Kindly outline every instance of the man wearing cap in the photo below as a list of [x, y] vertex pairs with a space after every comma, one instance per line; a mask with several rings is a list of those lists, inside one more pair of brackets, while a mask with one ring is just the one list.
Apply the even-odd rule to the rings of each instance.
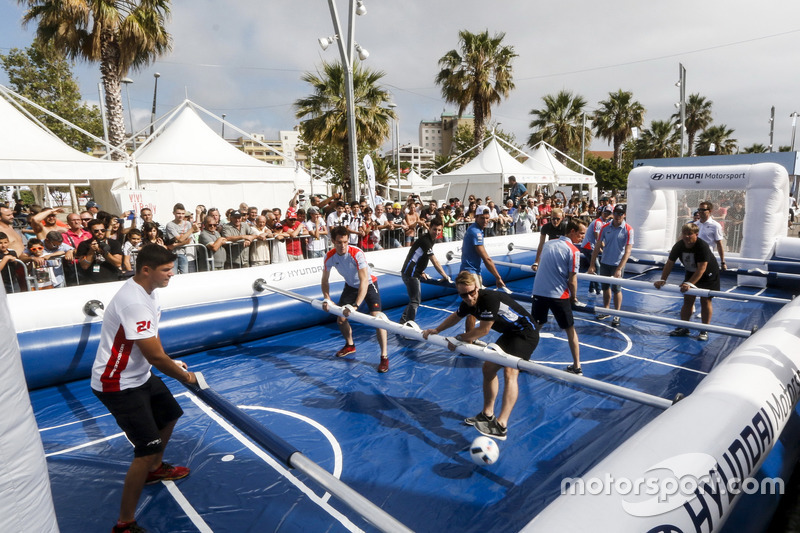
[[283, 230], [287, 235], [286, 248], [289, 261], [295, 261], [304, 259], [302, 251], [301, 241], [299, 237], [307, 234], [306, 227], [298, 218], [297, 208], [290, 206], [287, 210], [287, 217], [283, 224]]
[[100, 210], [101, 209], [99, 203], [98, 205], [94, 200], [87, 202], [86, 207], [86, 208], [92, 216], [94, 219], [97, 215], [97, 214]]
[[[592, 254], [588, 271], [589, 275], [595, 273], [595, 263], [600, 256], [599, 275], [621, 278], [623, 274], [625, 265], [630, 255], [634, 242], [634, 232], [632, 227], [625, 222], [625, 206], [617, 205], [613, 209], [611, 222], [602, 227]], [[611, 293], [613, 290], [615, 310], [621, 309], [622, 299], [621, 287], [617, 285], [611, 285], [607, 283], [600, 283], [603, 291], [603, 307], [608, 309], [611, 299]], [[618, 327], [620, 323], [619, 317], [615, 315], [610, 326]], [[596, 315], [599, 320], [607, 318], [608, 314], [600, 312]]]
[[[591, 261], [592, 253], [595, 247], [598, 237], [603, 226], [610, 222], [611, 215], [613, 210], [610, 206], [604, 206], [598, 210], [598, 217], [589, 224], [586, 231], [586, 235], [580, 245], [581, 252], [587, 269]], [[591, 281], [589, 287], [589, 295], [601, 295], [601, 287], [599, 282]], [[595, 270], [599, 270], [599, 263], [594, 262]]]
[[[505, 288], [506, 286], [499, 274], [495, 265], [484, 246], [484, 228], [488, 222], [490, 215], [488, 206], [478, 206], [476, 210], [475, 221], [468, 229], [462, 242], [461, 271], [471, 272], [481, 277], [481, 261], [485, 264], [490, 273], [495, 277], [497, 288]], [[467, 326], [470, 330], [475, 321], [473, 316], [470, 324], [470, 317], [467, 317]]]
[[220, 232], [222, 236], [226, 238], [229, 243], [235, 243], [232, 247], [229, 256], [230, 268], [240, 268], [249, 267], [249, 246], [259, 233], [256, 230], [247, 224], [242, 224], [243, 214], [239, 211], [233, 211], [230, 215], [230, 222], [222, 226]]

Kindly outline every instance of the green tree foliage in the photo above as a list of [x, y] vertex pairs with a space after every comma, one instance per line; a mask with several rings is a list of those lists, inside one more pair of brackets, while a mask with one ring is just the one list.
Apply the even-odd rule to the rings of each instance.
[[[688, 98], [686, 102], [685, 117], [685, 125], [688, 144], [688, 157], [694, 156], [694, 148], [696, 136], [699, 132], [706, 129], [712, 122], [712, 106], [713, 102], [701, 96], [697, 93], [693, 93]], [[677, 121], [680, 121], [680, 113], [678, 112], [671, 116]]]
[[[301, 135], [305, 143], [318, 149], [327, 154], [329, 162], [333, 163], [332, 158], [340, 158], [336, 179], [345, 191], [349, 193], [350, 165], [354, 163], [349, 161], [345, 72], [341, 62], [323, 62], [322, 72], [306, 73], [300, 78], [311, 86], [312, 94], [294, 101], [296, 117], [301, 120]], [[359, 161], [365, 153], [377, 149], [389, 136], [391, 120], [396, 118], [394, 111], [384, 106], [391, 101], [389, 92], [378, 84], [386, 73], [366, 68], [356, 61], [353, 71], [353, 79], [356, 132], [359, 149]]]
[[676, 127], [676, 123], [672, 121], [663, 121], [653, 120], [651, 124], [650, 128], [644, 130], [639, 138], [635, 143], [635, 154], [637, 158], [655, 158], [680, 157], [680, 133]]
[[699, 136], [695, 146], [697, 155], [728, 155], [736, 153], [737, 149], [737, 140], [732, 137], [734, 130], [727, 127], [725, 124], [715, 126], [711, 126], [705, 129]]
[[609, 93], [609, 99], [599, 102], [600, 108], [592, 115], [592, 123], [598, 137], [606, 140], [612, 144], [614, 151], [614, 162], [617, 168], [621, 168], [621, 160], [622, 146], [632, 135], [632, 127], [642, 127], [646, 110], [639, 102], [634, 100], [632, 92], [620, 90], [614, 93]]
[[603, 190], [619, 191], [627, 188], [627, 177], [632, 168], [630, 163], [623, 164], [621, 168], [617, 168], [613, 161], [588, 154], [585, 160], [585, 165], [594, 172], [598, 187]]
[[566, 90], [562, 90], [555, 95], [547, 95], [543, 97], [544, 107], [540, 109], [534, 109], [529, 112], [535, 117], [530, 123], [529, 127], [534, 130], [528, 140], [528, 145], [533, 146], [542, 140], [564, 153], [570, 155], [580, 155], [580, 151], [583, 141], [585, 146], [589, 146], [592, 139], [592, 132], [588, 128], [583, 133], [583, 113], [587, 101], [581, 96]]
[[[72, 72], [73, 65], [68, 61], [52, 45], [42, 45], [37, 40], [31, 46], [23, 50], [12, 48], [7, 55], [0, 54], [0, 63], [8, 76], [10, 88], [21, 95], [98, 137], [102, 137], [103, 132], [101, 115], [98, 106], [87, 106], [82, 100], [78, 84]], [[27, 110], [56, 135], [74, 148], [84, 152], [89, 152], [95, 144], [94, 140], [45, 113], [26, 105]]]
[[467, 107], [472, 104], [474, 120], [473, 145], [482, 142], [487, 124], [491, 117], [491, 108], [509, 95], [515, 87], [512, 71], [512, 62], [517, 55], [512, 46], [501, 44], [506, 34], [500, 33], [490, 36], [488, 30], [475, 34], [462, 29], [459, 33], [459, 50], [454, 49], [446, 53], [439, 61], [440, 71], [434, 81], [441, 86], [442, 95], [446, 102], [458, 105], [458, 116], [462, 116]]
[[[169, 0], [16, 0], [29, 8], [23, 18], [23, 24], [37, 23], [36, 37], [44, 43], [51, 43], [69, 58], [99, 63], [109, 126], [109, 140], [112, 146], [124, 147], [125, 130], [120, 81], [130, 69], [139, 70], [171, 49], [171, 37], [164, 28], [172, 6]], [[122, 159], [124, 155], [112, 151], [112, 159]]]
[[754, 144], [741, 150], [741, 153], [749, 154], [752, 153], [766, 153], [769, 151], [767, 147], [760, 143], [754, 143]]

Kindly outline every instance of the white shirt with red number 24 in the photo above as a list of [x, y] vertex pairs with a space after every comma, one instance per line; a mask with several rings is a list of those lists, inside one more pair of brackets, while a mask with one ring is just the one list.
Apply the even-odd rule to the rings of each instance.
[[104, 314], [100, 342], [92, 369], [91, 386], [94, 390], [105, 392], [114, 392], [143, 385], [150, 377], [151, 366], [134, 341], [157, 336], [161, 309], [155, 289], [150, 295], [132, 278], [125, 282], [117, 294], [113, 297]]

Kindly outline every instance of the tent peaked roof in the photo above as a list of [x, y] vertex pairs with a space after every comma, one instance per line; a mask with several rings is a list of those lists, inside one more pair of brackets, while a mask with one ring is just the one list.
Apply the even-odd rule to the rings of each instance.
[[513, 175], [519, 180], [527, 178], [535, 178], [540, 182], [549, 175], [553, 175], [551, 171], [544, 169], [540, 171], [524, 165], [511, 156], [506, 150], [501, 147], [496, 138], [492, 138], [485, 148], [472, 160], [461, 167], [442, 176], [492, 175], [501, 175], [505, 177]]
[[4, 98], [0, 97], [0, 177], [2, 183], [51, 184], [85, 183], [89, 180], [115, 179], [127, 173], [125, 163], [101, 160], [76, 150], [65, 143], [51, 132], [40, 126], [27, 117]]
[[295, 167], [286, 167], [268, 164], [250, 156], [231, 145], [205, 123], [196, 112], [192, 103], [186, 99], [161, 126], [161, 131], [146, 144], [139, 148], [133, 155], [138, 167], [140, 180], [199, 181], [266, 181], [279, 182], [309, 181], [308, 175], [302, 170], [296, 171]]
[[534, 150], [529, 159], [523, 163], [531, 168], [539, 168], [543, 166], [549, 167], [554, 174], [558, 183], [585, 183], [594, 184], [595, 180], [594, 175], [590, 170], [588, 174], [584, 174], [575, 171], [567, 167], [556, 158], [554, 154], [547, 150], [545, 143], [539, 143]]

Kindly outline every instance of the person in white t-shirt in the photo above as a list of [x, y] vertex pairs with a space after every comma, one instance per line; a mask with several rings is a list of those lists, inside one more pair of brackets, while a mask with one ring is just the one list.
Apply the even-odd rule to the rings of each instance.
[[177, 420], [184, 412], [161, 379], [151, 373], [152, 365], [169, 377], [188, 384], [195, 384], [197, 380], [193, 372], [189, 372], [185, 363], [172, 360], [165, 352], [157, 332], [161, 309], [156, 289], [166, 287], [174, 273], [173, 268], [177, 255], [160, 246], [151, 244], [143, 247], [138, 255], [134, 277], [125, 282], [109, 304], [104, 314], [100, 340], [92, 370], [91, 389], [111, 413], [134, 447], [134, 458], [125, 477], [119, 517], [113, 532], [139, 531], [134, 516], [143, 485], [169, 480], [181, 479], [189, 474], [189, 468], [163, 463], [163, 454]]
[[714, 207], [712, 203], [707, 201], [700, 202], [697, 212], [699, 215], [699, 220], [695, 222], [699, 229], [699, 238], [705, 241], [713, 251], [716, 247], [720, 261], [719, 265], [722, 270], [726, 270], [727, 266], [725, 259], [725, 251], [723, 230], [721, 224], [712, 218], [711, 213]]
[[327, 241], [328, 229], [318, 207], [311, 207], [308, 211], [308, 219], [305, 223], [308, 232], [311, 237], [307, 244], [308, 258], [319, 258], [324, 256], [327, 249]]

